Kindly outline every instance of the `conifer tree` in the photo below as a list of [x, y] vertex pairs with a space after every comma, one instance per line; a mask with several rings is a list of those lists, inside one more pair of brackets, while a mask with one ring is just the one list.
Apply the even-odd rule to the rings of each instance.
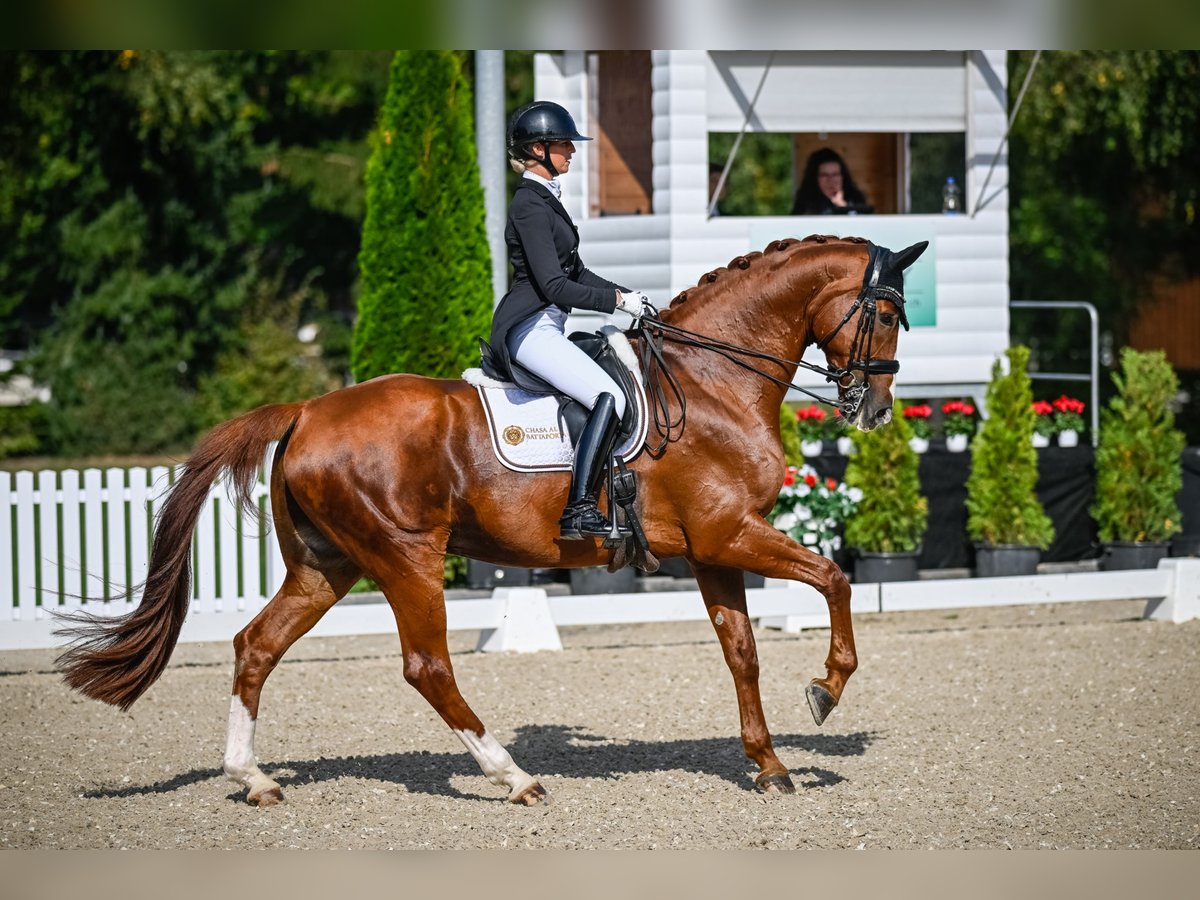
[[911, 430], [898, 402], [894, 405], [892, 423], [869, 432], [850, 432], [857, 451], [848, 461], [845, 476], [846, 484], [861, 489], [863, 494], [856, 513], [845, 524], [845, 544], [872, 553], [900, 553], [917, 551], [927, 528], [928, 501], [920, 492], [917, 456], [908, 443], [912, 436]]
[[1032, 387], [1027, 371], [1030, 349], [1021, 345], [1014, 345], [1006, 351], [1010, 371], [1004, 375], [1000, 360], [995, 361], [986, 397], [988, 415], [972, 445], [972, 468], [966, 484], [968, 517], [967, 528], [970, 539], [992, 545], [1023, 545], [1047, 549], [1054, 538], [1055, 530], [1036, 495], [1038, 474], [1036, 449], [1031, 445], [1036, 416], [1032, 408]]
[[799, 467], [804, 464], [804, 457], [801, 448], [801, 443], [796, 425], [795, 410], [786, 403], [781, 406], [779, 423], [781, 441], [787, 465]]
[[1140, 352], [1125, 347], [1121, 352], [1121, 371], [1112, 375], [1118, 391], [1101, 414], [1101, 426], [1096, 457], [1096, 499], [1090, 511], [1098, 525], [1100, 541], [1163, 542], [1182, 530], [1181, 512], [1175, 498], [1182, 485], [1181, 454], [1184, 448], [1184, 434], [1174, 427], [1175, 417], [1170, 405], [1178, 391], [1178, 380], [1162, 351]]
[[492, 305], [490, 258], [484, 222], [484, 203], [476, 159], [471, 94], [458, 54], [448, 51], [399, 51], [393, 60], [388, 91], [373, 140], [374, 145], [366, 176], [366, 214], [359, 257], [361, 288], [352, 352], [352, 368], [358, 381], [393, 372], [408, 372], [439, 377], [456, 377], [478, 358], [476, 337], [488, 334]]

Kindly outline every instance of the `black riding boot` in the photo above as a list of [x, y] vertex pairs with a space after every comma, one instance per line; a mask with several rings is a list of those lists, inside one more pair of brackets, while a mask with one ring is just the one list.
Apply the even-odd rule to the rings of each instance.
[[620, 422], [615, 413], [615, 402], [612, 394], [602, 393], [590, 414], [576, 448], [568, 501], [560, 520], [560, 536], [565, 539], [582, 539], [593, 536], [607, 536], [611, 530], [611, 523], [597, 508], [598, 490], [610, 464], [615, 441]]

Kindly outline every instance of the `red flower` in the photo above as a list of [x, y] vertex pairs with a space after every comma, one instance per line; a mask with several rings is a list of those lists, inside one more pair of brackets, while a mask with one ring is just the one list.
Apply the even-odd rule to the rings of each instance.
[[836, 480], [830, 477], [831, 478], [827, 478], [826, 485], [827, 489], [831, 491], [836, 490], [837, 486]]
[[909, 419], [916, 418], [929, 418], [932, 414], [932, 408], [927, 404], [916, 404], [904, 408], [903, 413], [904, 417]]
[[1047, 415], [1053, 413], [1054, 409], [1051, 404], [1045, 401], [1034, 401], [1032, 404], [1032, 408], [1035, 414], [1040, 415]]
[[1053, 401], [1053, 407], [1060, 412], [1065, 412], [1081, 414], [1085, 408], [1085, 404], [1079, 400], [1062, 395], [1057, 399]]
[[785, 475], [783, 482], [784, 486], [789, 486], [794, 484], [796, 480], [795, 474], [791, 471], [788, 471]]
[[942, 412], [947, 415], [954, 414], [960, 414], [964, 416], [972, 416], [975, 412], [975, 407], [971, 404], [963, 401], [955, 400], [953, 401], [947, 401], [942, 407]]
[[796, 411], [796, 418], [798, 421], [810, 419], [818, 421], [823, 421], [826, 416], [825, 412], [821, 407], [813, 405], [813, 406], [802, 407]]
[[805, 484], [811, 488], [816, 486], [817, 482], [817, 478], [815, 474], [810, 472], [804, 475]]

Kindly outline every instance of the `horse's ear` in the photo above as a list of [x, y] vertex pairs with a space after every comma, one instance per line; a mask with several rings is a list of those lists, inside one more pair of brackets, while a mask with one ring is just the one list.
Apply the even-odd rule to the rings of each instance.
[[922, 254], [928, 246], [928, 241], [922, 241], [894, 254], [893, 264], [899, 269], [904, 270], [911, 266]]

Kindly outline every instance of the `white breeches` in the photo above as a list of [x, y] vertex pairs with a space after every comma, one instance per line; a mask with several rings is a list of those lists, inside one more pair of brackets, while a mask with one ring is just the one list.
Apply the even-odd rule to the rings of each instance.
[[564, 334], [566, 314], [556, 308], [552, 308], [521, 323], [512, 329], [508, 337], [509, 354], [525, 368], [591, 410], [601, 393], [609, 393], [614, 397], [617, 419], [623, 416], [626, 404], [624, 393], [608, 374], [585, 353], [573, 344]]

